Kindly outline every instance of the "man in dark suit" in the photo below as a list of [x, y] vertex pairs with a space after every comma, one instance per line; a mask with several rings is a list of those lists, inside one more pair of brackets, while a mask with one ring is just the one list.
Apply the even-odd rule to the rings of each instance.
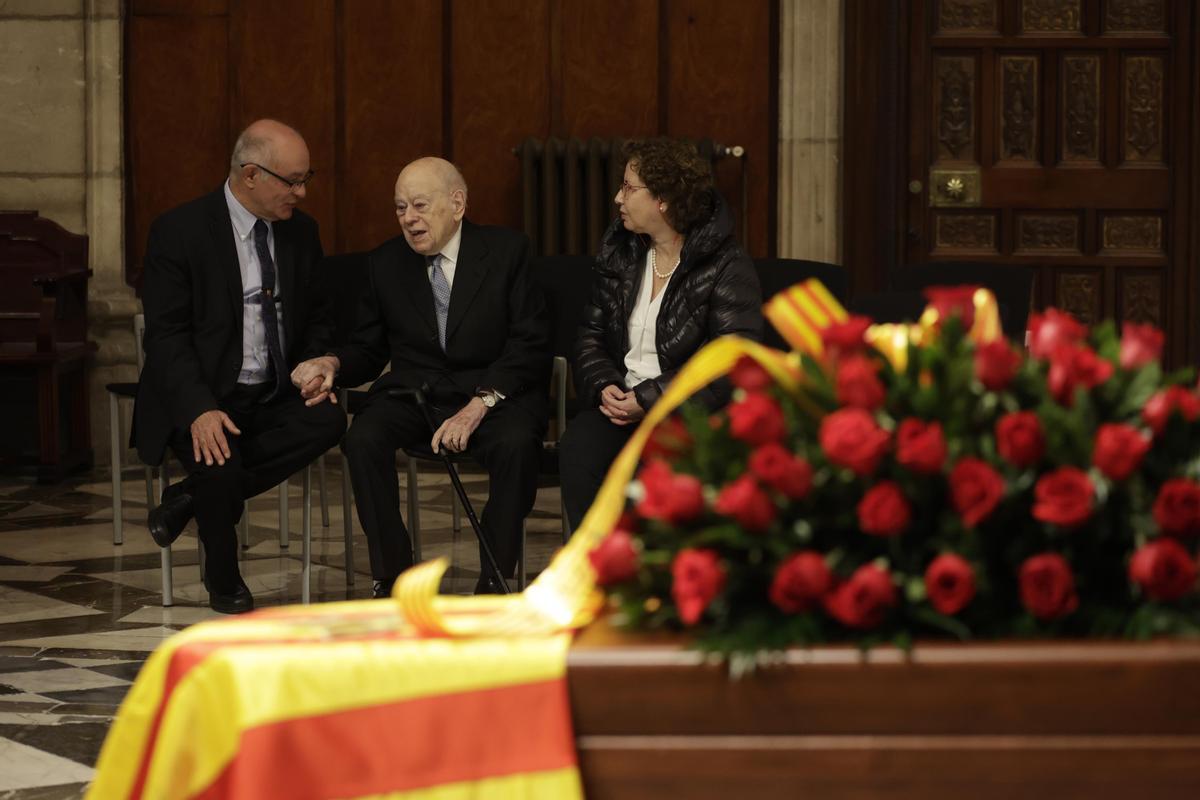
[[168, 445], [189, 474], [164, 493], [163, 503], [151, 511], [147, 524], [160, 547], [171, 544], [194, 514], [206, 553], [205, 578], [212, 608], [226, 614], [252, 610], [254, 600], [239, 573], [236, 528], [245, 500], [281, 482], [338, 442], [345, 428], [345, 414], [333, 404], [307, 405], [289, 379], [290, 365], [324, 351], [330, 331], [313, 288], [322, 254], [316, 222], [295, 208], [311, 176], [308, 149], [299, 133], [278, 121], [260, 120], [247, 127], [235, 144], [229, 177], [222, 188], [161, 215], [151, 226], [146, 254], [143, 292], [145, 361], [134, 411], [133, 441], [145, 463], [160, 464]]
[[[296, 368], [292, 380], [318, 403], [335, 383], [350, 387], [375, 378], [390, 359], [391, 371], [374, 382], [365, 409], [356, 414], [343, 442], [363, 528], [368, 538], [376, 596], [387, 596], [397, 575], [412, 564], [412, 545], [400, 514], [395, 449], [428, 443], [435, 452], [443, 447], [452, 452], [469, 452], [490, 474], [489, 498], [481, 523], [503, 575], [511, 576], [516, 564], [523, 521], [533, 506], [546, 409], [550, 360], [547, 314], [528, 267], [528, 239], [504, 228], [478, 226], [464, 219], [468, 189], [459, 171], [445, 159], [422, 158], [403, 168], [395, 187], [395, 209], [403, 233], [370, 253], [367, 290], [355, 331], [348, 345]], [[411, 400], [389, 397], [386, 388], [426, 388], [438, 427], [431, 439], [428, 423]], [[475, 591], [497, 590], [485, 568]]]

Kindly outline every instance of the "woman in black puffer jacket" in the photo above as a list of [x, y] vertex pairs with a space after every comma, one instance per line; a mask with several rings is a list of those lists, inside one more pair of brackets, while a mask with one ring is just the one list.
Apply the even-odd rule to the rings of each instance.
[[[569, 424], [560, 445], [560, 469], [564, 502], [572, 529], [577, 527], [593, 500], [610, 465], [645, 414], [686, 361], [706, 343], [728, 333], [758, 340], [762, 332], [761, 292], [752, 262], [734, 239], [732, 214], [712, 185], [711, 166], [689, 142], [666, 139], [633, 141], [626, 144], [624, 183], [614, 199], [621, 213], [604, 235], [596, 263], [593, 293], [584, 310], [574, 354], [574, 373], [582, 410]], [[729, 400], [729, 382], [721, 380], [698, 392], [694, 398], [715, 409]]]

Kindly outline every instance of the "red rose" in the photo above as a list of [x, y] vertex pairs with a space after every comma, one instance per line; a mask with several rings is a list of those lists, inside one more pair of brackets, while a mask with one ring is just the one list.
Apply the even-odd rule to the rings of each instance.
[[738, 359], [730, 373], [730, 379], [733, 385], [749, 392], [762, 392], [773, 385], [774, 381], [770, 374], [754, 359], [746, 355], [742, 355]]
[[1123, 369], [1132, 370], [1148, 364], [1158, 362], [1161, 357], [1164, 343], [1164, 333], [1151, 324], [1139, 324], [1127, 321], [1122, 324], [1119, 363]]
[[791, 499], [800, 499], [807, 495], [811, 487], [813, 471], [809, 463], [804, 459], [794, 455], [777, 442], [771, 442], [757, 448], [752, 454], [749, 460], [749, 469], [759, 480]]
[[901, 422], [897, 429], [896, 436], [897, 462], [908, 469], [921, 474], [935, 474], [940, 472], [946, 458], [947, 448], [941, 425], [935, 421], [927, 423], [915, 418], [907, 418]]
[[966, 560], [955, 554], [945, 553], [938, 556], [931, 562], [924, 575], [926, 593], [933, 607], [940, 613], [946, 615], [954, 615], [967, 606], [973, 598], [976, 590], [974, 570]]
[[1039, 620], [1051, 620], [1063, 617], [1074, 611], [1078, 605], [1073, 575], [1070, 566], [1062, 556], [1055, 553], [1045, 553], [1028, 558], [1021, 566], [1019, 572], [1020, 594], [1023, 606]]
[[1173, 412], [1178, 413], [1186, 422], [1193, 422], [1200, 414], [1200, 401], [1192, 391], [1180, 386], [1171, 386], [1152, 395], [1143, 408], [1142, 417], [1157, 436], [1166, 428], [1169, 417]]
[[776, 572], [769, 591], [769, 596], [772, 603], [785, 613], [794, 614], [809, 611], [828, 593], [832, 585], [833, 577], [822, 555], [814, 551], [802, 551], [792, 555], [782, 562]]
[[751, 445], [758, 445], [781, 439], [786, 432], [784, 414], [778, 403], [768, 395], [760, 393], [752, 393], [729, 406], [730, 432], [734, 437]]
[[695, 476], [674, 474], [666, 463], [656, 459], [642, 468], [638, 476], [645, 493], [636, 507], [638, 514], [644, 518], [661, 520], [676, 525], [694, 519], [703, 513], [705, 506], [701, 482]]
[[1005, 339], [999, 339], [978, 346], [975, 351], [974, 362], [976, 376], [985, 387], [992, 391], [1001, 391], [1008, 387], [1021, 363], [1021, 357]]
[[1152, 600], [1168, 602], [1174, 601], [1188, 593], [1195, 587], [1197, 575], [1196, 565], [1188, 551], [1175, 540], [1163, 538], [1152, 541], [1139, 549], [1132, 557], [1129, 567], [1129, 578]]
[[943, 321], [957, 315], [961, 320], [964, 331], [970, 330], [974, 322], [974, 295], [979, 287], [967, 285], [959, 286], [935, 286], [927, 287], [924, 291], [925, 297], [938, 313], [939, 324]]
[[1041, 360], [1048, 357], [1061, 345], [1080, 343], [1087, 335], [1087, 328], [1068, 314], [1049, 307], [1044, 314], [1033, 313], [1030, 318], [1030, 336], [1029, 349], [1032, 356]]
[[1031, 513], [1036, 519], [1067, 528], [1079, 526], [1088, 520], [1092, 514], [1094, 491], [1092, 483], [1086, 473], [1077, 468], [1065, 466], [1041, 476], [1035, 486], [1035, 502]]
[[672, 596], [679, 612], [681, 620], [688, 625], [695, 624], [711, 602], [721, 591], [725, 585], [726, 573], [720, 562], [718, 554], [714, 550], [685, 548], [677, 554], [672, 564]]
[[877, 375], [878, 363], [864, 356], [854, 355], [845, 358], [838, 364], [835, 382], [837, 401], [844, 406], [860, 408], [870, 411], [876, 410], [884, 404], [885, 390]]
[[1022, 469], [1034, 466], [1042, 459], [1045, 446], [1044, 434], [1038, 416], [1032, 411], [1008, 413], [997, 421], [995, 432], [998, 452], [1003, 458], [1014, 466]]
[[1174, 478], [1165, 482], [1161, 488], [1153, 505], [1152, 513], [1162, 533], [1178, 536], [1193, 535], [1200, 531], [1200, 484], [1187, 478]]
[[981, 459], [966, 457], [959, 460], [951, 471], [948, 479], [951, 493], [952, 504], [967, 527], [974, 527], [990, 516], [1004, 495], [1005, 487], [1004, 480], [991, 465]]
[[1063, 345], [1056, 349], [1050, 356], [1050, 367], [1047, 380], [1051, 393], [1060, 404], [1069, 407], [1073, 404], [1074, 396], [1077, 388], [1091, 389], [1109, 379], [1115, 370], [1112, 363], [1100, 357], [1087, 346]]
[[823, 598], [826, 611], [836, 620], [849, 627], [859, 629], [871, 629], [882, 623], [889, 609], [896, 604], [897, 594], [888, 572], [873, 564], [867, 564], [858, 568], [849, 579], [839, 585]]
[[911, 521], [911, 507], [897, 483], [893, 481], [883, 481], [870, 488], [864, 495], [857, 506], [857, 514], [860, 528], [864, 532], [872, 535], [885, 537], [898, 535], [908, 527]]
[[613, 531], [596, 547], [589, 551], [588, 557], [596, 574], [596, 581], [601, 587], [625, 582], [636, 576], [639, 560], [638, 553], [634, 546], [633, 538], [627, 531], [618, 529]]
[[830, 413], [822, 420], [819, 432], [819, 438], [822, 449], [832, 463], [849, 468], [861, 477], [874, 472], [887, 450], [890, 442], [890, 435], [876, 424], [871, 414], [861, 409], [847, 408]]
[[873, 322], [867, 316], [851, 315], [844, 321], [831, 323], [822, 330], [821, 334], [825, 352], [831, 359], [854, 353], [863, 350], [865, 333]]
[[761, 489], [751, 475], [744, 475], [721, 489], [713, 509], [718, 513], [734, 518], [744, 529], [754, 532], [760, 532], [766, 529], [774, 519], [777, 510], [769, 495]]
[[1128, 424], [1102, 424], [1097, 431], [1094, 443], [1092, 460], [1095, 466], [1108, 478], [1115, 481], [1124, 481], [1138, 469], [1151, 444], [1149, 438]]
[[693, 442], [691, 435], [683, 421], [678, 416], [671, 416], [656, 426], [646, 443], [642, 453], [642, 459], [647, 462], [657, 458], [669, 461], [687, 452], [691, 449]]

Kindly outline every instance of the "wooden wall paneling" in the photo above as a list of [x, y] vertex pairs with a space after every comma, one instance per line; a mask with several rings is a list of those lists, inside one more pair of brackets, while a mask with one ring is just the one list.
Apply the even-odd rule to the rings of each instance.
[[564, 2], [562, 10], [562, 128], [554, 131], [556, 135], [584, 137], [630, 137], [655, 135], [658, 115], [659, 54], [658, 50], [659, 4], [642, 0], [586, 0], [582, 2]]
[[909, 175], [917, 177], [922, 192], [925, 181], [922, 146], [909, 147], [903, 108], [910, 90], [928, 104], [928, 88], [914, 79], [910, 87], [903, 48], [908, 39], [908, 25], [928, 24], [923, 3], [915, 3], [910, 11], [908, 0], [847, 0], [844, 13], [843, 144], [841, 204], [843, 264], [850, 275], [852, 293], [869, 293], [884, 289], [887, 275], [896, 268], [909, 237], [925, 238], [925, 216], [906, 217]]
[[401, 5], [388, 0], [359, 0], [342, 5], [343, 56], [341, 98], [344, 152], [339, 156], [343, 177], [338, 198], [338, 223], [342, 237], [341, 248], [347, 252], [370, 249], [400, 233], [393, 207], [394, 183], [401, 168], [411, 160], [425, 155], [446, 155], [443, 131], [443, 0], [415, 0]]
[[127, 0], [127, 11], [132, 16], [172, 15], [193, 17], [202, 16], [222, 16], [228, 13], [228, 0]]
[[[778, 84], [771, 72], [770, 48], [765, 44], [778, 32], [771, 30], [768, 0], [743, 5], [711, 0], [673, 0], [667, 4], [665, 23], [668, 42], [668, 95], [659, 99], [666, 109], [666, 134], [693, 137], [712, 137], [723, 145], [743, 145], [747, 151], [744, 167], [747, 171], [749, 236], [744, 238], [741, 215], [736, 213], [736, 234], [753, 256], [765, 256], [768, 251], [768, 218], [773, 211], [768, 205], [771, 181], [769, 154], [777, 139], [770, 113], [769, 94]], [[727, 159], [718, 168], [718, 185], [735, 212], [741, 212], [739, 167], [733, 159]]]
[[126, 188], [127, 234], [125, 275], [128, 283], [140, 289], [143, 257], [150, 223], [164, 211], [216, 188], [228, 169], [227, 123], [229, 105], [227, 19], [218, 13], [224, 4], [208, 3], [203, 14], [165, 14], [167, 3], [137, 5], [151, 7], [152, 15], [131, 14], [127, 20], [127, 40], [135, 45], [126, 49], [126, 117], [135, 123], [126, 125], [127, 184]]
[[1170, 89], [1171, 105], [1175, 112], [1170, 120], [1173, 137], [1173, 171], [1175, 176], [1189, 176], [1192, 180], [1176, 179], [1172, 181], [1173, 224], [1167, 230], [1172, 267], [1166, 277], [1169, 300], [1164, 302], [1164, 310], [1169, 319], [1177, 320], [1167, 345], [1171, 361], [1178, 365], [1200, 363], [1200, 333], [1196, 318], [1200, 310], [1197, 295], [1200, 290], [1200, 227], [1195, 224], [1195, 211], [1200, 198], [1200, 105], [1195, 102], [1196, 93], [1200, 88], [1200, 48], [1196, 47], [1200, 26], [1194, 3], [1177, 3], [1173, 13], [1166, 20], [1176, 45], [1171, 71], [1174, 81]]
[[451, 129], [450, 155], [463, 172], [469, 187], [469, 215], [475, 222], [504, 225], [518, 230], [521, 226], [520, 166], [511, 149], [528, 136], [543, 138], [550, 134], [550, 0], [532, 0], [516, 4], [503, 0], [474, 0], [451, 4]]
[[317, 172], [301, 208], [318, 220], [325, 249], [331, 252], [335, 238], [336, 176], [338, 168], [335, 147], [335, 26], [334, 0], [298, 0], [288, 3], [284, 14], [279, 4], [268, 0], [245, 0], [232, 4], [230, 19], [231, 64], [229, 77], [232, 105], [229, 116], [230, 143], [247, 124], [261, 117], [274, 117], [294, 127], [303, 135], [309, 148], [312, 167]]

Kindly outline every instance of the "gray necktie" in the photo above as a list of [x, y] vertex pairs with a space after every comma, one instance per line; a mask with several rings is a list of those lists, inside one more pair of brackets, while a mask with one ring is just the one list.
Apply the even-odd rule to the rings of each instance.
[[446, 349], [446, 329], [451, 289], [447, 279], [441, 267], [442, 255], [438, 254], [432, 257], [429, 262], [431, 267], [430, 280], [434, 299], [439, 341], [444, 353]]

